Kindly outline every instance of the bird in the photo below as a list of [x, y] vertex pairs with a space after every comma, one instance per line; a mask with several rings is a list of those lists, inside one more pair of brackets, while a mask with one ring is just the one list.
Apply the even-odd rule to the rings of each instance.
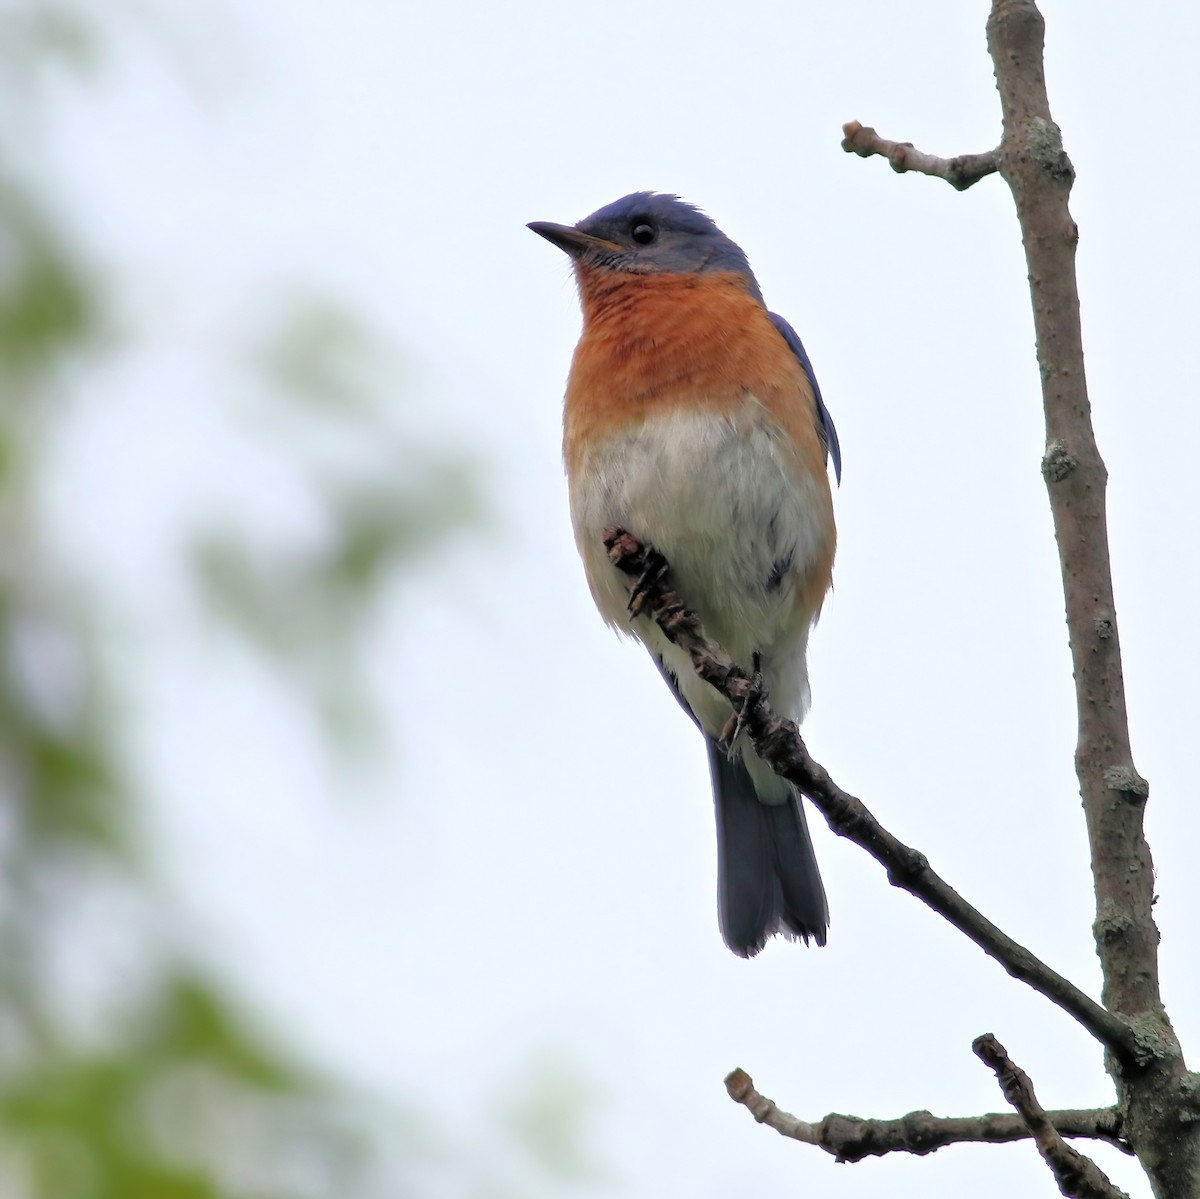
[[675, 588], [736, 663], [754, 664], [776, 710], [799, 723], [809, 704], [806, 644], [831, 585], [836, 539], [829, 461], [840, 485], [842, 449], [804, 346], [788, 322], [768, 310], [746, 255], [702, 210], [673, 194], [643, 191], [623, 196], [573, 225], [536, 221], [526, 226], [570, 256], [580, 300], [583, 328], [571, 362], [563, 408], [563, 449], [573, 530], [592, 596], [607, 624], [640, 640], [706, 741], [718, 832], [718, 923], [724, 942], [737, 956], [752, 957], [775, 935], [825, 945], [829, 920], [827, 901], [800, 796], [755, 753], [725, 697], [698, 677], [687, 654], [670, 643], [648, 613], [630, 617], [630, 584], [606, 556], [604, 533], [618, 527], [658, 550], [668, 561]]

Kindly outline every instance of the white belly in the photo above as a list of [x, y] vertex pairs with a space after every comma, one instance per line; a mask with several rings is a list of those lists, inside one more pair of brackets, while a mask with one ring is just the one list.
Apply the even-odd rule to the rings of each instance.
[[571, 509], [575, 533], [597, 604], [606, 620], [620, 631], [633, 633], [666, 662], [698, 719], [710, 735], [718, 735], [730, 712], [726, 701], [696, 677], [686, 656], [669, 644], [653, 622], [643, 617], [630, 625], [627, 609], [630, 582], [607, 561], [601, 535], [615, 525], [652, 544], [670, 561], [674, 582], [687, 604], [698, 612], [708, 632], [747, 670], [758, 652], [774, 708], [797, 721], [807, 705], [806, 642], [812, 615], [796, 605], [796, 583], [825, 552], [827, 533], [819, 479], [806, 484], [784, 469], [773, 429], [750, 411], [742, 422], [710, 414], [656, 417], [591, 449], [571, 481]]

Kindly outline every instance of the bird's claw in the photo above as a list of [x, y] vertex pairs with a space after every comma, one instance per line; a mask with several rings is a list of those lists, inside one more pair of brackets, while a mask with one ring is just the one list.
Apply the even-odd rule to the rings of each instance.
[[732, 755], [736, 742], [748, 724], [748, 714], [760, 700], [765, 698], [766, 691], [760, 668], [760, 655], [756, 652], [753, 658], [753, 673], [747, 682], [745, 694], [723, 727], [718, 742], [728, 755]]
[[734, 744], [744, 725], [742, 711], [734, 711], [730, 716], [723, 727], [718, 739], [718, 744], [728, 757], [732, 753]]
[[641, 615], [649, 598], [650, 589], [665, 577], [668, 567], [665, 559], [651, 546], [645, 545], [645, 566], [633, 584], [627, 607], [631, 620]]

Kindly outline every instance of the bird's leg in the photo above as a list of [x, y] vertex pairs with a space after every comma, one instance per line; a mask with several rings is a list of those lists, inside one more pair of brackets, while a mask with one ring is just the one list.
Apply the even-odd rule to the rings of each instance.
[[752, 659], [753, 674], [745, 683], [744, 692], [739, 703], [724, 726], [718, 742], [728, 755], [732, 755], [736, 742], [746, 725], [748, 713], [755, 704], [765, 697], [766, 693], [761, 671], [761, 654], [755, 650]]

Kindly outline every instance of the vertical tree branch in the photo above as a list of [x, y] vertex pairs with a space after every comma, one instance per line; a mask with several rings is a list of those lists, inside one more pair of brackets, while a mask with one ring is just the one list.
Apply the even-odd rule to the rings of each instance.
[[1109, 1065], [1128, 1116], [1125, 1129], [1159, 1196], [1194, 1196], [1200, 1188], [1200, 1122], [1196, 1122], [1196, 1079], [1187, 1073], [1177, 1039], [1160, 1001], [1157, 955], [1158, 934], [1152, 915], [1153, 866], [1142, 826], [1148, 789], [1132, 762], [1107, 536], [1105, 497], [1107, 473], [1095, 442], [1085, 379], [1075, 264], [1078, 233], [1067, 204], [1075, 173], [1049, 109], [1043, 66], [1044, 21], [1033, 0], [993, 0], [987, 32], [1003, 109], [1000, 172], [1014, 195], [1028, 264], [1047, 433], [1047, 449], [1043, 464], [1059, 551], [1075, 680], [1078, 727], [1076, 766], [1088, 830], [1096, 896], [1095, 937], [1103, 971], [1105, 1005], [1134, 1022], [1148, 1064], [1125, 1068]]

